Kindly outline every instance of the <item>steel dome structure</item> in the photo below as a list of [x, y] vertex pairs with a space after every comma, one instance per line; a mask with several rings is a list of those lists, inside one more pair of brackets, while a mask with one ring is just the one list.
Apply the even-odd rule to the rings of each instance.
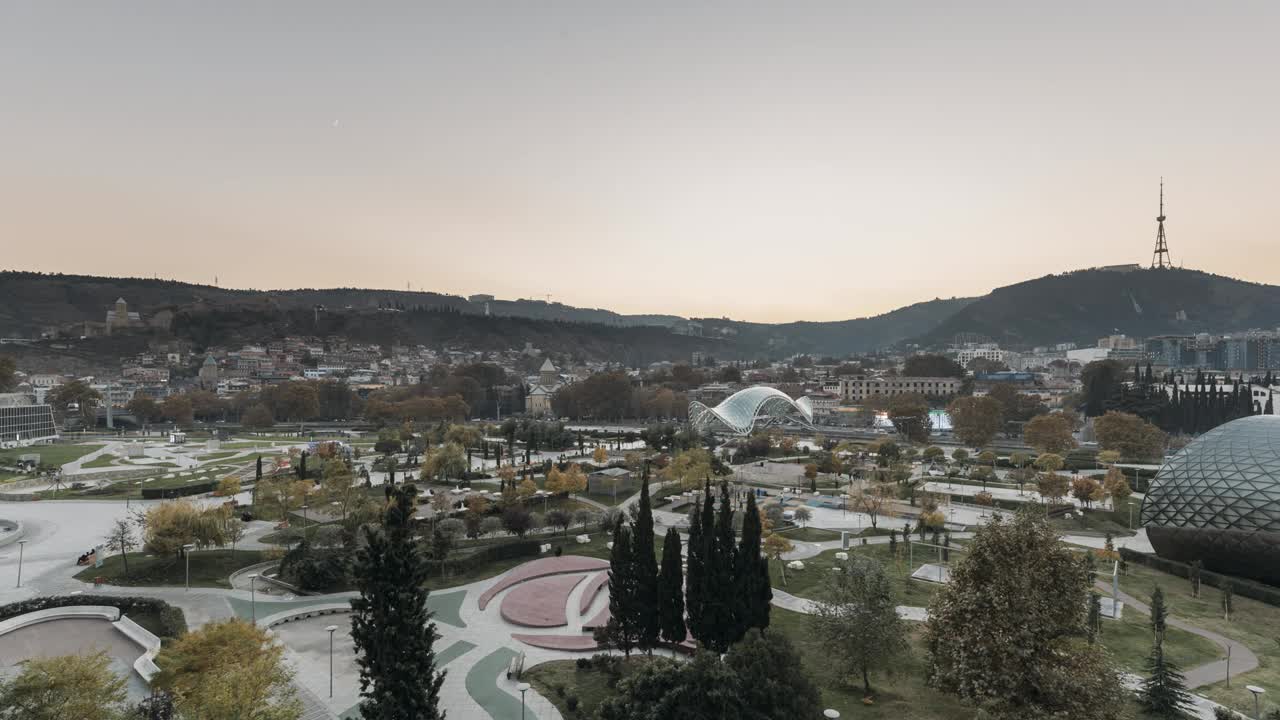
[[1185, 562], [1201, 560], [1208, 569], [1280, 585], [1280, 416], [1260, 415], [1237, 419], [1205, 433], [1165, 462], [1150, 486], [1142, 505], [1141, 520], [1158, 555]]
[[766, 386], [754, 386], [739, 391], [712, 408], [700, 402], [694, 401], [690, 403], [688, 414], [691, 424], [701, 431], [747, 435], [756, 429], [776, 425], [797, 425], [812, 429], [813, 413], [809, 399], [805, 396], [795, 400], [775, 388]]

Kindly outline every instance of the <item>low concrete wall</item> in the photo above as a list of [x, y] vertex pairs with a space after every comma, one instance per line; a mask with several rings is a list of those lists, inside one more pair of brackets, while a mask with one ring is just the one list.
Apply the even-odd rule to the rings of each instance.
[[159, 670], [154, 661], [161, 648], [161, 642], [159, 638], [126, 616], [122, 616], [119, 620], [113, 623], [116, 628], [132, 640], [144, 648], [144, 654], [134, 662], [134, 669], [149, 685]]
[[113, 623], [119, 620], [121, 614], [119, 608], [108, 606], [69, 606], [35, 611], [0, 622], [0, 635], [33, 625], [45, 622], [68, 619], [101, 619]]
[[351, 606], [349, 602], [331, 603], [319, 604], [307, 607], [287, 610], [276, 613], [258, 620], [258, 625], [266, 628], [270, 628], [281, 624], [303, 619], [326, 615], [351, 613]]

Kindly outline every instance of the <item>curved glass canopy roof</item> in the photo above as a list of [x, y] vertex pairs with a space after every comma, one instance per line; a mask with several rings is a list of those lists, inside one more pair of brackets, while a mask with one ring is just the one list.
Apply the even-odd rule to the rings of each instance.
[[754, 386], [735, 393], [713, 408], [696, 401], [689, 403], [689, 418], [694, 427], [702, 431], [725, 432], [741, 435], [750, 434], [754, 429], [779, 424], [796, 424], [806, 427], [812, 427], [813, 413], [809, 399], [805, 397], [794, 400], [775, 388], [764, 386]]
[[1217, 426], [1189, 444], [1166, 462], [1153, 481], [1144, 501], [1141, 514], [1143, 525], [1188, 528], [1280, 532], [1280, 416], [1258, 415], [1243, 418]]

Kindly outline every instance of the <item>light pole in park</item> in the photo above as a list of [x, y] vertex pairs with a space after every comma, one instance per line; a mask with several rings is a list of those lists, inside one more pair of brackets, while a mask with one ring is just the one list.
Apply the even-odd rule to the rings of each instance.
[[251, 617], [254, 624], [256, 625], [256, 581], [258, 577], [258, 573], [252, 573], [249, 575], [251, 594]]
[[17, 574], [17, 581], [16, 588], [21, 588], [21, 579], [25, 545], [27, 541], [25, 538], [18, 541], [20, 553]]
[[1245, 688], [1253, 694], [1255, 707], [1255, 718], [1261, 720], [1260, 707], [1260, 697], [1265, 691], [1263, 688], [1255, 685], [1249, 685]]
[[190, 587], [189, 577], [190, 551], [196, 546], [193, 544], [185, 544], [183, 547], [185, 563], [185, 591], [189, 591]]
[[329, 697], [333, 698], [333, 660], [334, 638], [334, 633], [339, 627], [335, 625], [330, 625], [325, 628], [329, 636]]
[[517, 689], [521, 695], [521, 720], [525, 720], [525, 694], [531, 687], [529, 683], [522, 682], [517, 685]]

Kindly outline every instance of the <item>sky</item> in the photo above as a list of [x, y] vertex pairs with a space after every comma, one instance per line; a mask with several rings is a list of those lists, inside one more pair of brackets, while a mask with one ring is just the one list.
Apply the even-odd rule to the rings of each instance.
[[978, 295], [1002, 285], [1087, 266], [1151, 262], [1160, 177], [1165, 179], [1168, 242], [1176, 264], [1260, 282], [1280, 283], [1280, 242], [1271, 219], [1280, 156], [1279, 3], [1127, 2], [565, 2], [66, 2], [17, 1], [0, 4], [0, 268], [168, 278], [242, 288], [369, 287], [550, 299], [578, 306], [774, 322], [863, 317], [929, 298]]

